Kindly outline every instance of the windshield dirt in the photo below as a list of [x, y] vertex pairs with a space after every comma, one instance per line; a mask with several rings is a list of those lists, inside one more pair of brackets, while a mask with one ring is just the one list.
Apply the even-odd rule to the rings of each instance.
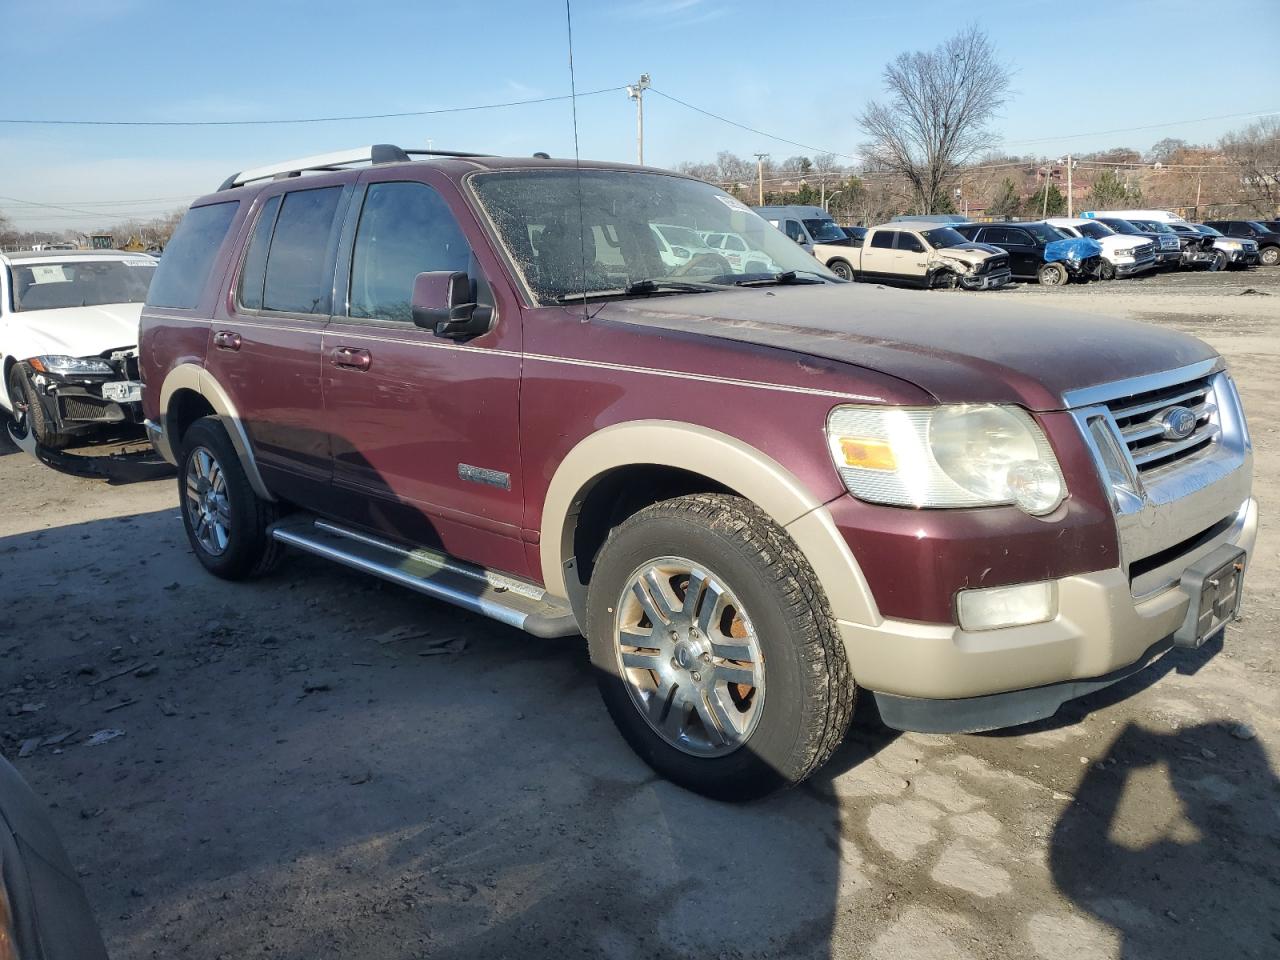
[[123, 303], [140, 303], [144, 301], [157, 263], [150, 258], [141, 257], [127, 260], [59, 260], [55, 262], [14, 264], [9, 268], [14, 310], [18, 312]]
[[[679, 177], [626, 171], [561, 169], [477, 174], [469, 181], [514, 264], [538, 303], [553, 304], [575, 296], [623, 294], [642, 281], [677, 282], [728, 286], [752, 276], [759, 277], [790, 271], [836, 279], [805, 251], [744, 204], [709, 184]], [[673, 225], [698, 234], [731, 232], [746, 242], [735, 266], [719, 251], [661, 243]], [[653, 290], [651, 283], [635, 289]]]

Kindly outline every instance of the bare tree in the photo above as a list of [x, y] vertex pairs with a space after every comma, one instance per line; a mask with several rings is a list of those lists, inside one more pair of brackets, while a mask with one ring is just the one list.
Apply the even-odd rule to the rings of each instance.
[[1280, 118], [1272, 117], [1253, 123], [1240, 132], [1228, 134], [1221, 142], [1221, 149], [1237, 173], [1244, 203], [1239, 209], [1252, 211], [1266, 218], [1274, 217], [1280, 209]]
[[934, 212], [946, 191], [945, 185], [963, 164], [992, 143], [986, 125], [1008, 98], [1011, 71], [998, 57], [986, 33], [972, 25], [933, 50], [901, 54], [884, 69], [884, 83], [890, 98], [887, 103], [869, 102], [858, 121], [869, 139], [863, 151], [875, 165], [901, 174], [910, 184], [921, 212]]

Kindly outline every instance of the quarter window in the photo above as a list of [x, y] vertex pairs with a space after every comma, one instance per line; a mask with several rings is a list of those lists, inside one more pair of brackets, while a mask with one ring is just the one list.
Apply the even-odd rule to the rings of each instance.
[[373, 183], [367, 190], [354, 245], [349, 302], [349, 316], [410, 322], [412, 318], [411, 301], [414, 280], [418, 273], [440, 271], [455, 272], [468, 271], [471, 249], [462, 231], [444, 201], [434, 189], [424, 184], [412, 182]]
[[330, 312], [332, 280], [330, 257], [338, 227], [336, 216], [343, 187], [335, 186], [285, 193], [277, 219], [266, 265], [262, 305], [265, 310], [307, 314], [326, 314]]
[[148, 292], [147, 303], [152, 306], [186, 309], [197, 307], [218, 253], [239, 205], [239, 201], [228, 201], [193, 208], [186, 214], [167, 246]]

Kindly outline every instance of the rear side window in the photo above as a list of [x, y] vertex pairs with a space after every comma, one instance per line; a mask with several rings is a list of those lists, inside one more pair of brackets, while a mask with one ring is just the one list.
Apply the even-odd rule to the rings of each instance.
[[262, 305], [265, 310], [307, 314], [326, 314], [330, 312], [332, 285], [330, 257], [337, 231], [336, 215], [343, 187], [334, 186], [286, 193], [277, 218], [267, 260]]
[[262, 309], [263, 296], [268, 250], [278, 211], [282, 198], [278, 195], [270, 198], [263, 206], [249, 244], [240, 278], [239, 302], [242, 307], [253, 309]]
[[414, 279], [418, 273], [440, 271], [456, 272], [468, 270], [471, 253], [469, 244], [445, 202], [433, 188], [417, 182], [387, 182], [371, 184], [366, 194], [353, 250], [349, 313], [352, 317], [385, 319], [408, 322], [412, 320], [411, 301]]
[[877, 231], [873, 234], [870, 245], [872, 248], [887, 249], [892, 249], [894, 244], [894, 238], [897, 232], [885, 230], [883, 231]]
[[147, 305], [182, 309], [196, 308], [240, 201], [228, 201], [189, 209], [170, 240], [148, 291]]

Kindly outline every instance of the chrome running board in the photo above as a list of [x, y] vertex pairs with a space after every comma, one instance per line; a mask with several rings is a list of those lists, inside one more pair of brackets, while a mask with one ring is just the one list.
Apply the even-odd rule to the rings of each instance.
[[582, 632], [568, 604], [548, 597], [541, 586], [481, 568], [432, 550], [408, 548], [319, 518], [292, 516], [273, 525], [269, 532], [275, 540], [490, 618], [542, 638], [578, 636]]

